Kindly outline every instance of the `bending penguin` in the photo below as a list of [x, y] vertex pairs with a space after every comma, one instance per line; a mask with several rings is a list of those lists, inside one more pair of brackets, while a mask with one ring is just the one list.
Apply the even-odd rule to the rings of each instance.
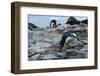
[[[64, 33], [60, 42], [60, 49], [61, 51], [64, 46], [67, 40], [67, 43], [71, 43], [70, 42], [75, 40], [76, 39], [80, 41], [79, 37], [78, 39], [78, 34], [74, 31], [71, 31], [71, 30]], [[82, 42], [82, 41], [81, 40], [81, 42]]]

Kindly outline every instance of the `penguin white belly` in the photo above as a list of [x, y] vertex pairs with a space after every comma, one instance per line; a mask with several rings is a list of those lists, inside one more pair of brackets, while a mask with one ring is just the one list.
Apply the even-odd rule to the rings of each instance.
[[69, 38], [68, 36], [65, 42], [65, 45], [70, 43], [77, 40], [75, 39], [77, 38], [73, 37], [69, 36]]

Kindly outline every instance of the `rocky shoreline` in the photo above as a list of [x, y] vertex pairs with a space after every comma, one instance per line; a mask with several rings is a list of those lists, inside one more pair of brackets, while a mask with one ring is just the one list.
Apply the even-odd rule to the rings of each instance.
[[[48, 29], [44, 29], [40, 30], [41, 29], [36, 30], [28, 31], [28, 39], [29, 37], [28, 42], [28, 61], [37, 60], [50, 60], [65, 59], [74, 59], [87, 58], [88, 56], [88, 38], [87, 25], [81, 26], [77, 25], [79, 26], [76, 26], [70, 27], [64, 30], [60, 31], [56, 29], [56, 30], [51, 31], [49, 30], [48, 32]], [[59, 45], [60, 47], [59, 43], [64, 32], [68, 31], [69, 30], [73, 30], [78, 32], [79, 37], [82, 42], [78, 41], [74, 41], [69, 43], [70, 47], [68, 46], [67, 45], [67, 44], [64, 46], [62, 50], [59, 49]], [[83, 41], [84, 43], [84, 44], [82, 43]]]

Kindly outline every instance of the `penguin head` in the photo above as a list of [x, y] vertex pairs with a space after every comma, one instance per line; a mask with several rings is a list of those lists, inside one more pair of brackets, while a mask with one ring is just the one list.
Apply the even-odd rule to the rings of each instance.
[[72, 36], [77, 37], [79, 36], [75, 33], [71, 33]]
[[77, 33], [71, 33], [71, 35], [74, 39], [75, 41], [79, 40], [79, 37]]

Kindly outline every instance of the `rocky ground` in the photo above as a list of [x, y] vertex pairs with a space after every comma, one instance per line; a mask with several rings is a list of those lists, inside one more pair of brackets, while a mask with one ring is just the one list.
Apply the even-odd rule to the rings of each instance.
[[88, 43], [87, 36], [88, 38], [87, 31], [87, 26], [77, 26], [69, 28], [70, 30], [74, 30], [78, 32], [79, 37], [81, 41], [79, 41], [77, 40], [69, 43], [70, 47], [66, 46], [68, 45], [66, 44], [61, 51], [59, 48], [59, 45], [60, 47], [59, 43], [63, 34], [63, 32], [67, 31], [67, 29], [63, 31], [53, 31], [51, 32], [46, 29], [38, 29], [38, 28], [31, 31], [29, 29], [28, 34], [28, 59], [29, 61], [36, 60], [48, 60], [63, 59], [72, 59], [87, 58], [88, 56]]

